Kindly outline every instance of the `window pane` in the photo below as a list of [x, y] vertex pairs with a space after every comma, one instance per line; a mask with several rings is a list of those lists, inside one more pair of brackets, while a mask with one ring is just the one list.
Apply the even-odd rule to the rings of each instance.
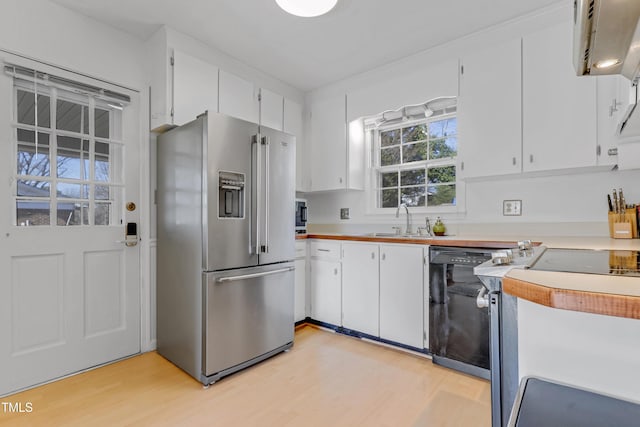
[[418, 185], [425, 184], [425, 168], [420, 168], [422, 169], [418, 169], [403, 171], [400, 173], [401, 177], [401, 186]]
[[108, 110], [105, 110], [96, 108], [94, 111], [95, 117], [95, 136], [103, 138], [109, 138], [110, 118]]
[[82, 133], [88, 135], [89, 133], [89, 110], [88, 106], [83, 106], [82, 109], [82, 117], [81, 121], [82, 125]]
[[17, 149], [17, 174], [22, 175], [45, 176], [50, 176], [50, 163], [49, 140], [49, 134], [38, 132], [38, 143], [35, 142], [35, 132], [22, 129], [17, 129], [17, 136], [18, 140]]
[[62, 226], [87, 225], [89, 203], [59, 202], [57, 206], [57, 225]]
[[110, 190], [109, 186], [97, 185], [95, 187], [95, 192], [94, 199], [97, 200], [111, 200], [110, 195]]
[[110, 225], [111, 209], [111, 203], [96, 203], [95, 208], [95, 216], [94, 225]]
[[382, 173], [380, 174], [381, 178], [381, 187], [397, 187], [398, 185], [398, 173], [396, 172], [391, 172], [389, 173]]
[[61, 178], [82, 179], [89, 179], [89, 141], [77, 138], [62, 136], [58, 136], [57, 165], [57, 176]]
[[79, 104], [63, 100], [57, 100], [56, 123], [56, 128], [62, 130], [76, 132], [80, 133], [85, 120], [89, 120], [87, 116], [85, 119], [84, 115], [88, 110]]
[[381, 146], [384, 147], [400, 144], [400, 129], [392, 129], [394, 130], [385, 131], [380, 133]]
[[451, 118], [447, 119], [433, 122], [429, 125], [429, 133], [432, 138], [440, 138], [457, 134], [457, 118]]
[[402, 129], [402, 143], [408, 143], [427, 139], [427, 129], [425, 123], [420, 125], [413, 126]]
[[403, 163], [406, 163], [416, 161], [427, 160], [428, 143], [426, 142], [417, 143], [403, 146]]
[[409, 206], [425, 206], [425, 186], [419, 186], [417, 187], [405, 187], [401, 188], [401, 198], [402, 202]]
[[16, 220], [16, 225], [21, 226], [27, 226], [50, 225], [50, 204], [49, 200], [44, 200], [40, 201], [34, 200], [18, 200], [16, 204], [17, 222]]
[[430, 155], [429, 153], [431, 159], [446, 158], [455, 157], [457, 154], [457, 136], [452, 136], [445, 139], [438, 139], [430, 141]]
[[381, 158], [381, 166], [394, 165], [400, 163], [400, 147], [393, 147], [389, 148], [385, 148], [380, 150]]
[[109, 162], [110, 156], [110, 148], [109, 144], [100, 142], [95, 142], [95, 162], [94, 166], [95, 170], [95, 180], [108, 182], [110, 179], [110, 166]]
[[32, 197], [41, 197], [46, 198], [50, 197], [50, 183], [46, 181], [17, 180], [17, 196]]
[[438, 167], [428, 168], [428, 184], [444, 183], [455, 182], [456, 177], [455, 172], [455, 166], [448, 166], [444, 167]]
[[455, 184], [449, 185], [428, 186], [428, 206], [451, 205], [456, 205], [456, 188]]
[[88, 199], [89, 197], [88, 185], [83, 184], [57, 183], [57, 197], [62, 198], [84, 199]]
[[36, 118], [35, 94], [29, 91], [19, 90], [17, 92], [17, 122], [22, 124], [35, 125], [46, 128], [50, 128], [50, 100], [49, 96], [38, 94], [37, 99], [38, 103], [37, 108], [37, 116]]
[[381, 205], [383, 208], [390, 207], [398, 207], [398, 189], [385, 189], [381, 191]]

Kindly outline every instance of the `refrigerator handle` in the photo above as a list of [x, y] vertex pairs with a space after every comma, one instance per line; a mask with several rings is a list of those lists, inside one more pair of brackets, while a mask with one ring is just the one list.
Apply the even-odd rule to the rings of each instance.
[[254, 145], [256, 149], [255, 152], [255, 180], [252, 180], [253, 187], [252, 198], [256, 206], [255, 213], [256, 211], [255, 222], [255, 246], [251, 243], [252, 251], [255, 247], [255, 253], [257, 256], [260, 252], [260, 189], [261, 159], [260, 135], [258, 134], [252, 136], [252, 148]]
[[275, 270], [265, 272], [255, 273], [237, 276], [223, 277], [216, 280], [219, 283], [239, 281], [255, 278], [261, 277], [293, 271], [295, 270], [295, 267], [289, 267], [281, 269]]
[[264, 245], [261, 250], [265, 253], [269, 253], [269, 210], [270, 188], [270, 162], [269, 147], [270, 141], [268, 137], [264, 136], [262, 138], [262, 144], [265, 148], [265, 172], [264, 176], [265, 182], [265, 198], [264, 207], [265, 205], [264, 218], [265, 229], [264, 234]]

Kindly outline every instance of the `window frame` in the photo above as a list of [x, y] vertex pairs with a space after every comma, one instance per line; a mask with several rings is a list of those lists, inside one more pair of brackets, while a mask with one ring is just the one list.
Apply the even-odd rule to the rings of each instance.
[[[365, 140], [367, 151], [365, 189], [367, 204], [366, 215], [382, 215], [395, 214], [398, 207], [379, 207], [378, 202], [381, 198], [382, 187], [378, 184], [379, 174], [384, 173], [425, 168], [425, 187], [428, 187], [428, 167], [435, 167], [454, 166], [456, 173], [456, 180], [451, 183], [456, 185], [456, 205], [450, 205], [428, 206], [425, 199], [425, 206], [409, 206], [411, 213], [434, 214], [457, 213], [464, 211], [466, 189], [464, 183], [460, 178], [458, 163], [458, 158], [460, 151], [460, 140], [457, 133], [458, 140], [457, 153], [455, 157], [431, 159], [392, 165], [381, 166], [381, 144], [380, 137], [381, 133], [389, 130], [406, 128], [415, 125], [435, 122], [449, 118], [457, 118], [457, 110], [421, 119], [409, 120], [376, 126], [369, 126], [365, 128]], [[402, 187], [399, 180], [397, 188], [399, 192]]]
[[[11, 226], [21, 228], [51, 228], [112, 227], [120, 226], [124, 215], [124, 185], [125, 145], [122, 140], [123, 130], [123, 108], [110, 102], [87, 93], [77, 92], [40, 83], [15, 78], [12, 84], [12, 170], [13, 182], [12, 189]], [[19, 146], [18, 129], [48, 135], [49, 167], [49, 176], [27, 175], [20, 174], [17, 165]], [[81, 147], [79, 152], [83, 150], [84, 141], [88, 142], [88, 158], [80, 161], [87, 161], [89, 177], [84, 174], [80, 166], [80, 176], [76, 178], [58, 176], [58, 137], [72, 138], [81, 140]], [[43, 95], [49, 97], [49, 127], [39, 126], [36, 120], [33, 125], [18, 122], [18, 91], [30, 92], [36, 96]], [[79, 132], [57, 129], [57, 103], [60, 99], [82, 106], [82, 115], [87, 107], [88, 133], [84, 133], [83, 118], [81, 122]], [[48, 203], [49, 209], [49, 224], [24, 225], [18, 223], [18, 205], [19, 201]], [[84, 223], [84, 206], [80, 213], [80, 224], [58, 224], [58, 206], [61, 204], [87, 205], [87, 224]], [[98, 143], [109, 144], [109, 177], [107, 181], [96, 179], [95, 171], [97, 162], [96, 147]], [[18, 196], [18, 183], [22, 181], [43, 181], [49, 184], [49, 197], [26, 196]], [[109, 138], [95, 136], [95, 109], [107, 110], [109, 115]], [[58, 193], [58, 184], [70, 184], [88, 188], [86, 197], [67, 197]], [[96, 205], [109, 203], [109, 224], [96, 224]], [[107, 199], [96, 198], [96, 187], [109, 187], [109, 195]]]

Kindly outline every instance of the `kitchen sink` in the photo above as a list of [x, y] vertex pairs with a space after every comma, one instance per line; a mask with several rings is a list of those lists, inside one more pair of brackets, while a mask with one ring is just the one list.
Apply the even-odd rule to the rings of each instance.
[[416, 234], [398, 234], [391, 232], [371, 232], [373, 233], [368, 233], [362, 234], [362, 236], [371, 237], [383, 237], [404, 238], [422, 238], [426, 239], [430, 238], [429, 236]]

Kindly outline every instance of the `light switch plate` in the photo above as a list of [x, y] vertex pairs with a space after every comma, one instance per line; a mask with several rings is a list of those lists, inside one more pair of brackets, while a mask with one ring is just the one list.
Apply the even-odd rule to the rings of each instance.
[[341, 208], [340, 211], [340, 216], [341, 220], [345, 220], [350, 219], [350, 215], [349, 208]]
[[503, 216], [520, 216], [522, 213], [522, 200], [503, 200]]

